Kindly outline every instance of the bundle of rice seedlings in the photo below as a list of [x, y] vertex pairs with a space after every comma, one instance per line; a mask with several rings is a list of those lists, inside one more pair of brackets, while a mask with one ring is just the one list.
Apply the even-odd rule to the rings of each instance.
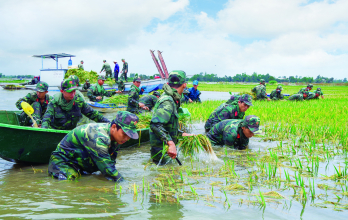
[[136, 115], [139, 117], [139, 121], [136, 125], [137, 129], [141, 129], [148, 128], [150, 127], [150, 123], [152, 116], [151, 114], [147, 114], [143, 115]]
[[192, 157], [197, 158], [198, 154], [199, 154], [203, 152], [207, 153], [211, 158], [216, 157], [210, 141], [205, 135], [201, 134], [197, 135], [189, 136], [184, 136], [179, 139], [179, 142], [177, 146], [178, 146], [181, 153], [186, 157]]
[[179, 129], [185, 132], [185, 133], [189, 133], [191, 131], [192, 127], [192, 125], [191, 118], [184, 115], [179, 114]]
[[[127, 105], [128, 103], [128, 95], [118, 95], [118, 94], [111, 97], [106, 99], [99, 103], [106, 104], [113, 104], [120, 105], [118, 104]], [[144, 96], [142, 95], [138, 96], [140, 97], [140, 98]]]
[[79, 78], [80, 82], [81, 85], [85, 83], [86, 79], [89, 79], [91, 84], [95, 83], [97, 82], [98, 74], [96, 72], [92, 71], [88, 72], [81, 69], [69, 69], [66, 73], [64, 78], [68, 78], [71, 75], [75, 75]]

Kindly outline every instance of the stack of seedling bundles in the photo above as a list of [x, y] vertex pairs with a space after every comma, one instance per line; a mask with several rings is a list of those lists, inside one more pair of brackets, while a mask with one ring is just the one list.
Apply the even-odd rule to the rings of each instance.
[[98, 74], [96, 72], [92, 71], [88, 72], [81, 69], [69, 69], [66, 73], [64, 78], [67, 78], [72, 75], [75, 75], [79, 78], [80, 82], [81, 85], [85, 83], [86, 79], [89, 79], [90, 81], [90, 83], [95, 83], [97, 82]]

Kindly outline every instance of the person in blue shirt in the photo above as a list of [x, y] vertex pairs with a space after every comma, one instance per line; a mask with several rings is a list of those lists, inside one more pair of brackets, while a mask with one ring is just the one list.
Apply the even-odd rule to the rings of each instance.
[[188, 93], [189, 101], [190, 102], [201, 102], [200, 98], [201, 92], [197, 89], [198, 87], [198, 82], [199, 81], [195, 80], [193, 82], [193, 87], [189, 89], [189, 95]]
[[114, 74], [115, 82], [119, 81], [118, 80], [119, 69], [119, 65], [118, 65], [117, 61], [114, 61], [115, 66], [114, 69]]
[[142, 86], [140, 90], [139, 95], [142, 95], [146, 89], [146, 86]]

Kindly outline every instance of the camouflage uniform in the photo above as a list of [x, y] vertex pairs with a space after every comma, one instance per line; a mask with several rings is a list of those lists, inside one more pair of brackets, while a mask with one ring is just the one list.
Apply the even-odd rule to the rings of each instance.
[[78, 69], [80, 69], [84, 70], [84, 67], [82, 63], [83, 62], [82, 59], [79, 65], [78, 63]]
[[277, 86], [277, 89], [272, 91], [270, 95], [270, 99], [275, 100], [280, 100], [284, 99], [284, 95], [282, 93], [281, 95], [282, 87], [283, 86]]
[[312, 84], [308, 84], [306, 88], [301, 88], [299, 92], [298, 93], [298, 94], [302, 94], [307, 93], [308, 94], [310, 90], [309, 89], [309, 88], [313, 88], [313, 85]]
[[83, 84], [82, 89], [84, 90], [88, 90], [91, 86], [90, 81], [89, 83], [89, 79], [87, 79], [85, 84]]
[[117, 124], [131, 139], [138, 139], [138, 135], [135, 124], [140, 120], [136, 115], [123, 111], [119, 111], [112, 123], [88, 124], [80, 126], [69, 132], [58, 145], [55, 151], [53, 151], [49, 162], [48, 173], [54, 177], [62, 180], [80, 177], [83, 174], [88, 174], [99, 171], [109, 180], [116, 181], [122, 181], [122, 177], [115, 167], [117, 155], [120, 148], [116, 141], [112, 141], [110, 135], [110, 131], [112, 124]]
[[181, 103], [188, 103], [189, 101], [188, 93], [189, 94], [190, 93], [188, 89], [186, 88], [185, 88], [182, 94], [181, 101]]
[[303, 101], [303, 95], [301, 94], [295, 94], [291, 96], [290, 96], [288, 100], [291, 101]]
[[125, 85], [123, 81], [124, 80], [120, 80], [118, 84], [118, 91], [119, 91], [123, 92], [125, 89]]
[[105, 70], [106, 74], [105, 78], [106, 77], [107, 79], [109, 75], [110, 78], [112, 78], [112, 71], [110, 65], [105, 61], [107, 60], [102, 61], [105, 62], [102, 67], [101, 71]]
[[[151, 152], [151, 156], [154, 162], [157, 163], [161, 160], [161, 164], [165, 164], [169, 162], [170, 158], [167, 154], [163, 155], [162, 161], [161, 159], [162, 154], [163, 146], [167, 145], [167, 141], [172, 141], [177, 145], [178, 136], [182, 136], [182, 131], [179, 131], [179, 118], [178, 111], [180, 104], [181, 97], [178, 93], [176, 89], [172, 88], [167, 84], [164, 84], [163, 87], [164, 92], [158, 100], [155, 105], [153, 112], [152, 118], [150, 124], [150, 136]], [[175, 84], [182, 84], [186, 82], [186, 73], [183, 71], [174, 70], [169, 75], [169, 83], [171, 83], [171, 76], [177, 76], [180, 80], [180, 82], [172, 82]]]
[[239, 99], [241, 95], [232, 95], [228, 101], [227, 100], [226, 104], [232, 104], [236, 102], [238, 102]]
[[[34, 110], [34, 112], [32, 116], [36, 121], [39, 124], [41, 124], [41, 121], [47, 109], [48, 104], [53, 98], [53, 97], [47, 94], [45, 96], [45, 100], [41, 103], [37, 95], [37, 92], [30, 92], [32, 93], [28, 93], [25, 97], [19, 99], [16, 103], [16, 107], [20, 110], [22, 110], [21, 103], [22, 101], [26, 102], [32, 106]], [[31, 125], [32, 123], [30, 117], [27, 116], [25, 112], [22, 112], [19, 117], [20, 119], [20, 124], [23, 126]], [[36, 86], [36, 91], [41, 92], [46, 92], [48, 89], [48, 84], [40, 81]]]
[[[245, 112], [241, 112], [239, 108], [238, 102], [234, 102], [234, 104], [232, 105], [224, 103], [222, 104], [212, 112], [207, 121], [205, 125], [205, 129], [207, 133], [216, 123], [228, 119], [243, 119]], [[240, 96], [239, 101], [243, 102], [250, 106], [252, 106], [252, 100], [251, 96], [247, 94], [242, 94], [244, 95]]]
[[[104, 85], [99, 85], [98, 81], [94, 86], [90, 87], [87, 92], [87, 95], [90, 100], [91, 101], [95, 102], [99, 102], [103, 100], [104, 96], [110, 97], [116, 93], [115, 91], [111, 92], [106, 91], [103, 86]], [[99, 75], [98, 80], [105, 80], [104, 76], [100, 76]], [[99, 96], [103, 97], [99, 100], [98, 100], [95, 98]]]
[[232, 147], [236, 149], [243, 150], [247, 148], [250, 139], [246, 137], [243, 132], [242, 127], [246, 127], [250, 129], [255, 135], [261, 132], [259, 129], [260, 120], [257, 116], [253, 115], [248, 115], [244, 120], [240, 120], [230, 119], [222, 121], [214, 125], [211, 130], [207, 133], [207, 137], [211, 140], [212, 144], [217, 145], [226, 145]]
[[[47, 128], [63, 130], [70, 130], [75, 128], [78, 122], [82, 118], [82, 114], [95, 121], [100, 122], [108, 122], [110, 121], [97, 111], [92, 109], [86, 102], [84, 99], [79, 96], [75, 95], [73, 100], [67, 102], [64, 98], [62, 93], [54, 94], [54, 100], [50, 101], [48, 105], [47, 110], [43, 117], [42, 128]], [[77, 89], [76, 82], [70, 79], [66, 79], [62, 82], [61, 89], [69, 93]]]
[[128, 102], [127, 111], [132, 112], [130, 113], [138, 114], [139, 112], [139, 93], [140, 89], [134, 85], [131, 85], [131, 88], [128, 97]]
[[314, 100], [315, 99], [319, 99], [319, 96], [323, 96], [324, 95], [322, 91], [321, 92], [321, 88], [316, 88], [318, 89], [314, 92], [315, 94]]
[[[127, 79], [128, 68], [128, 64], [129, 63], [125, 62], [123, 64], [121, 77], [124, 77], [125, 81], [128, 82]], [[122, 60], [124, 60], [123, 58]], [[137, 78], [136, 76], [135, 78]]]
[[152, 110], [152, 109], [155, 105], [158, 99], [156, 96], [152, 95], [147, 95], [139, 99], [139, 102], [145, 104], [145, 106], [146, 106], [150, 109], [148, 110]]
[[266, 86], [262, 84], [261, 84], [257, 86], [252, 89], [252, 92], [256, 93], [256, 100], [263, 100], [267, 99], [266, 88]]

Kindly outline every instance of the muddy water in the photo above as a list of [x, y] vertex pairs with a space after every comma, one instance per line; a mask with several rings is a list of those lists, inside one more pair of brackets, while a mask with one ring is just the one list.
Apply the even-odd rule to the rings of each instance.
[[[116, 185], [106, 180], [100, 173], [84, 176], [76, 181], [58, 181], [47, 176], [47, 165], [27, 166], [12, 163], [0, 159], [0, 219], [11, 219], [15, 218], [32, 219], [67, 219], [71, 218], [88, 219], [102, 218], [135, 219], [240, 219], [299, 219], [303, 208], [303, 204], [291, 199], [292, 189], [285, 190], [281, 192], [285, 199], [267, 204], [267, 208], [263, 209], [256, 205], [241, 201], [256, 200], [255, 195], [259, 189], [255, 189], [250, 193], [245, 192], [233, 194], [228, 194], [228, 200], [231, 206], [227, 207], [223, 191], [216, 185], [213, 199], [203, 199], [210, 196], [211, 183], [219, 181], [223, 183], [226, 179], [212, 176], [192, 178], [186, 177], [196, 189], [200, 197], [195, 199], [183, 199], [178, 202], [169, 202], [163, 201], [159, 203], [154, 194], [146, 190], [142, 193], [143, 184], [151, 189], [153, 184], [162, 172], [160, 167], [152, 165], [146, 166], [150, 157], [150, 147], [148, 143], [139, 146], [123, 150], [119, 154], [116, 167], [126, 180]], [[198, 169], [207, 167], [216, 171], [223, 167], [225, 155], [234, 155], [236, 151], [215, 146], [214, 149], [220, 160], [212, 162], [204, 160], [192, 162], [188, 159], [181, 158], [184, 167]], [[316, 207], [308, 203], [302, 216], [303, 219], [346, 219], [346, 212], [340, 212]], [[19, 91], [8, 93], [0, 90], [1, 97], [7, 97], [0, 104], [1, 109], [16, 110], [13, 106], [17, 98], [24, 95], [28, 92]], [[276, 148], [279, 142], [264, 142], [257, 138], [252, 138], [249, 146], [250, 152], [264, 152], [267, 148]], [[248, 171], [252, 171], [253, 167], [245, 167], [237, 165], [235, 170], [238, 176], [246, 175]], [[193, 125], [193, 133], [198, 134], [203, 133], [203, 123]], [[325, 164], [321, 164], [320, 173], [328, 175], [334, 171], [325, 168]], [[166, 166], [170, 169], [179, 167], [175, 162]], [[135, 183], [139, 192], [135, 197], [134, 188]], [[270, 191], [269, 186], [264, 186], [261, 191]], [[236, 157], [236, 161], [244, 156], [245, 152]], [[326, 193], [317, 189], [318, 193]], [[340, 157], [338, 161], [344, 161]], [[184, 191], [190, 191], [189, 187]], [[113, 116], [108, 114], [108, 118]]]

